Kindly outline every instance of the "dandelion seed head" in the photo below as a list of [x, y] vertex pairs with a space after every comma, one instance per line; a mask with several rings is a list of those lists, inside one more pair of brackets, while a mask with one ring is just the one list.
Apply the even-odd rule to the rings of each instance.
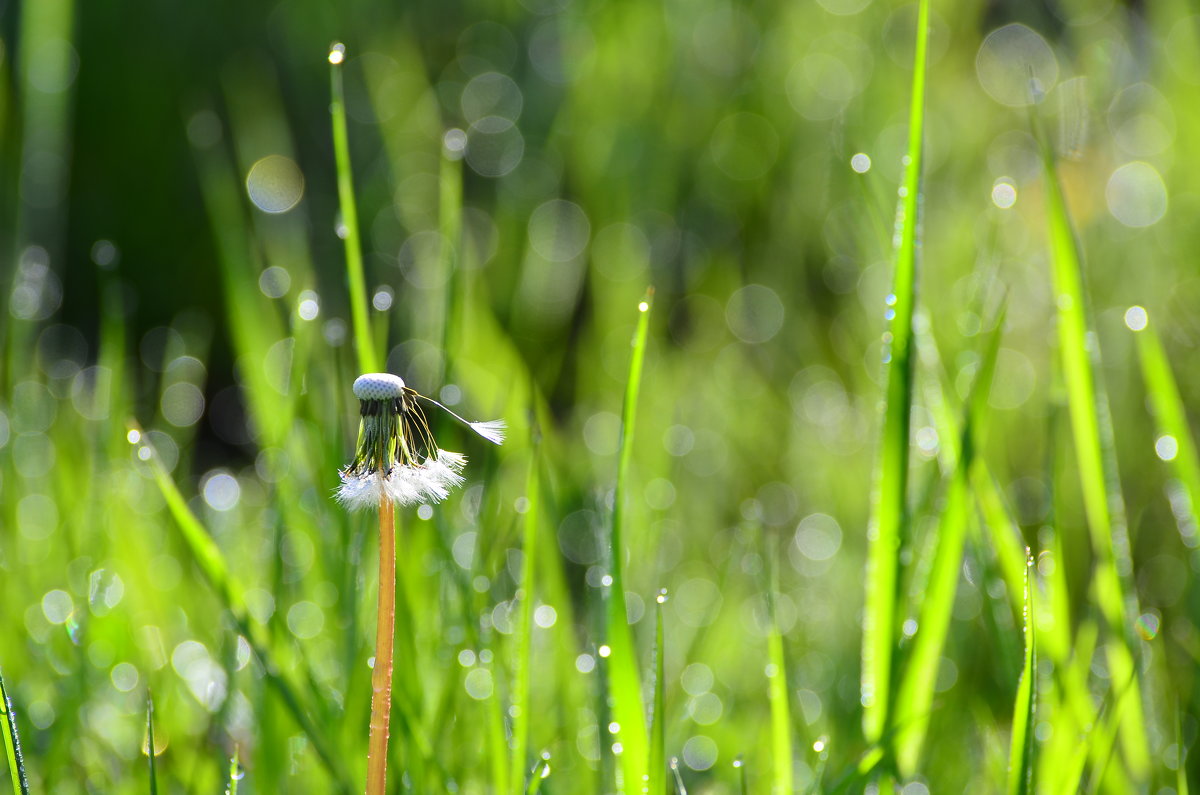
[[371, 373], [358, 376], [353, 385], [353, 394], [360, 400], [373, 400], [377, 401], [400, 398], [404, 395], [405, 382], [398, 376], [386, 373]]

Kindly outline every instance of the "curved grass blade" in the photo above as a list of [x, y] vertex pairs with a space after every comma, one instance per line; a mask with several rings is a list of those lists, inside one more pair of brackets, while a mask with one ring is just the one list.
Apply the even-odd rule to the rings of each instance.
[[1011, 795], [1025, 795], [1032, 791], [1034, 762], [1034, 740], [1033, 725], [1036, 703], [1036, 675], [1037, 657], [1034, 627], [1034, 608], [1033, 557], [1028, 555], [1026, 567], [1024, 625], [1025, 661], [1018, 687], [1014, 708], [1007, 792]]
[[1173, 372], [1157, 330], [1142, 310], [1140, 328], [1134, 318], [1134, 328], [1145, 387], [1157, 426], [1160, 441], [1170, 437], [1175, 449], [1160, 456], [1169, 462], [1172, 473], [1186, 494], [1171, 494], [1171, 505], [1185, 545], [1192, 549], [1200, 545], [1200, 529], [1197, 525], [1196, 507], [1200, 498], [1200, 458], [1187, 419], [1187, 412]]
[[1034, 118], [1034, 131], [1040, 143], [1046, 198], [1046, 207], [1062, 375], [1066, 390], [1080, 484], [1093, 551], [1097, 559], [1092, 584], [1092, 594], [1113, 637], [1105, 646], [1112, 681], [1132, 681], [1127, 693], [1128, 705], [1117, 705], [1122, 718], [1121, 733], [1123, 757], [1134, 779], [1141, 780], [1148, 775], [1150, 763], [1145, 723], [1133, 651], [1136, 647], [1131, 633], [1138, 610], [1131, 574], [1133, 570], [1124, 505], [1119, 483], [1107, 397], [1099, 372], [1099, 348], [1089, 318], [1083, 279], [1082, 261], [1057, 173], [1054, 153]]
[[342, 73], [341, 66], [345, 59], [345, 46], [336, 42], [331, 48], [329, 56], [331, 67], [331, 101], [330, 108], [339, 200], [347, 271], [351, 317], [360, 372], [376, 372], [380, 368], [368, 319], [366, 287], [349, 149]]
[[981, 443], [986, 414], [986, 402], [990, 391], [1001, 340], [1004, 315], [1002, 311], [986, 344], [978, 372], [967, 401], [956, 465], [950, 477], [937, 530], [937, 543], [928, 583], [923, 592], [917, 632], [895, 701], [892, 724], [895, 728], [896, 761], [902, 777], [910, 777], [916, 772], [924, 742], [941, 658], [950, 624], [961, 565], [966, 534], [971, 516], [969, 475], [975, 458], [975, 450]]
[[348, 778], [342, 766], [341, 757], [333, 752], [333, 746], [302, 704], [295, 688], [285, 679], [270, 650], [270, 645], [260, 626], [251, 622], [241, 587], [231, 576], [225, 559], [219, 548], [192, 511], [145, 434], [136, 422], [129, 421], [130, 440], [150, 451], [146, 459], [154, 479], [192, 557], [229, 612], [239, 633], [246, 638], [257, 659], [262, 663], [267, 680], [276, 688], [285, 705], [310, 741], [340, 791], [348, 791]]
[[153, 716], [154, 712], [152, 696], [148, 691], [147, 696], [147, 706], [146, 751], [148, 760], [149, 786], [151, 795], [158, 795], [156, 767], [156, 743]]
[[6, 757], [14, 795], [29, 795], [29, 787], [24, 765], [17, 726], [15, 713], [11, 699], [7, 693], [2, 675], [0, 675], [0, 715], [4, 720], [3, 732]]
[[516, 680], [514, 686], [513, 704], [516, 709], [512, 722], [512, 755], [510, 767], [511, 778], [509, 792], [518, 795], [526, 790], [526, 757], [528, 745], [530, 720], [530, 684], [532, 665], [533, 610], [535, 602], [537, 543], [537, 533], [539, 497], [538, 447], [535, 440], [527, 479], [526, 496], [528, 507], [524, 517], [522, 570], [520, 588], [523, 594], [517, 634]]
[[623, 790], [629, 792], [639, 790], [647, 771], [648, 737], [641, 691], [639, 667], [628, 620], [623, 579], [623, 547], [621, 542], [631, 459], [637, 405], [646, 347], [653, 288], [649, 288], [639, 307], [639, 317], [634, 339], [622, 416], [611, 532], [611, 585], [606, 602], [606, 634], [611, 653], [608, 668], [608, 688], [613, 702], [612, 713], [619, 727], [616, 735], [623, 748], [620, 760], [624, 783]]
[[921, 0], [919, 7], [910, 110], [908, 155], [899, 214], [892, 293], [889, 297], [890, 328], [885, 337], [886, 388], [884, 421], [877, 462], [875, 495], [868, 533], [869, 547], [867, 568], [861, 682], [864, 733], [868, 742], [880, 742], [888, 725], [896, 630], [899, 554], [908, 526], [906, 499], [908, 480], [909, 430], [914, 377], [912, 333], [917, 257], [923, 141], [923, 120], [929, 0]]
[[792, 725], [783, 642], [776, 615], [776, 595], [778, 588], [778, 556], [769, 553], [770, 579], [767, 594], [771, 622], [768, 638], [769, 670], [768, 692], [771, 722], [771, 742], [773, 765], [773, 778], [772, 793], [794, 793], [794, 767], [791, 732]]

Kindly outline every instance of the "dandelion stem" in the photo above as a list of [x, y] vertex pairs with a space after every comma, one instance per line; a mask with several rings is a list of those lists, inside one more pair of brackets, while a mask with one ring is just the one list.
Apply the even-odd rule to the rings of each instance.
[[375, 659], [372, 675], [372, 695], [368, 754], [367, 795], [383, 795], [385, 790], [392, 683], [396, 582], [394, 508], [390, 499], [381, 495], [379, 511], [380, 545], [379, 558], [379, 584]]

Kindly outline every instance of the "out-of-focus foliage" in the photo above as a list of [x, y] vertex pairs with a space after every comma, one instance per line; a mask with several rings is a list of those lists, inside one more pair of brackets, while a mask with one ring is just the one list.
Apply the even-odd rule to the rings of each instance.
[[[876, 0], [734, 3], [713, 0], [204, 4], [0, 0], [0, 660], [33, 792], [147, 792], [149, 748], [164, 791], [213, 792], [226, 785], [236, 748], [242, 793], [356, 791], [365, 771], [376, 552], [371, 517], [345, 514], [331, 499], [358, 425], [350, 384], [357, 372], [330, 122], [330, 42], [345, 42], [342, 72], [374, 349], [391, 371], [473, 419], [508, 418], [511, 441], [497, 450], [448, 423], [433, 428], [447, 447], [469, 454], [469, 485], [444, 503], [401, 516], [391, 781], [400, 791], [481, 793], [509, 788], [513, 701], [528, 699], [526, 768], [545, 793], [614, 792], [622, 765], [615, 753], [604, 598], [622, 405], [640, 299], [656, 287], [624, 506], [621, 575], [646, 708], [655, 702], [655, 597], [663, 587], [663, 744], [690, 793], [764, 792], [790, 778], [799, 792], [894, 778], [906, 793], [1001, 790], [1022, 666], [1024, 544], [1032, 549], [1037, 663], [1031, 758], [1035, 791], [1172, 792], [1198, 731], [1197, 459], [1187, 410], [1200, 395], [1197, 251], [1200, 207], [1200, 17], [1184, 2], [931, 3], [906, 530], [900, 551], [892, 690], [904, 692], [923, 615], [948, 616], [931, 699], [872, 747], [864, 737], [859, 679], [867, 534], [880, 421], [896, 203], [906, 153], [917, 6]], [[1078, 409], [1064, 374], [1059, 319], [1079, 306], [1051, 273], [1076, 243], [1086, 310], [1076, 360], [1094, 368], [1098, 469], [1080, 474]], [[1101, 495], [1130, 552], [1105, 553], [1084, 504]], [[541, 476], [535, 529], [524, 526], [533, 437]], [[1068, 217], [1047, 184], [1034, 129], [1045, 131]], [[938, 557], [939, 526], [964, 533], [962, 559]], [[521, 539], [537, 532], [537, 565], [525, 567]], [[981, 370], [995, 366], [987, 394], [970, 399]], [[531, 635], [521, 635], [523, 598], [533, 600]], [[146, 738], [146, 692], [153, 693], [155, 737]], [[987, 424], [986, 438], [963, 433], [968, 416]], [[516, 687], [525, 648], [529, 693]]]

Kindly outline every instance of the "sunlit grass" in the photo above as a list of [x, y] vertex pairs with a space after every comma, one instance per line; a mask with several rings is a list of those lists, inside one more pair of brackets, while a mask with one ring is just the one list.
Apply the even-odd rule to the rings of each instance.
[[[152, 61], [157, 41], [124, 44], [99, 11], [54, 0], [0, 12], [0, 161], [0, 232], [13, 264], [0, 270], [0, 595], [4, 760], [14, 792], [361, 792], [367, 752], [377, 585], [374, 516], [346, 515], [332, 499], [359, 422], [348, 385], [363, 370], [390, 370], [468, 417], [505, 416], [513, 431], [497, 450], [450, 426], [432, 429], [471, 459], [464, 488], [439, 505], [397, 509], [395, 666], [387, 783], [397, 792], [713, 795], [863, 791], [1185, 793], [1197, 730], [1196, 556], [1200, 468], [1189, 411], [1200, 384], [1189, 361], [1200, 339], [1193, 309], [1196, 30], [1181, 4], [1059, 4], [1053, 11], [949, 4], [554, 4], [328, 8], [298, 0], [253, 23], [214, 12], [238, 54], [194, 31], [206, 61], [168, 33], [161, 71], [180, 91], [155, 110], [121, 71], [130, 52]], [[295, 171], [281, 204], [261, 201], [263, 162]]]

